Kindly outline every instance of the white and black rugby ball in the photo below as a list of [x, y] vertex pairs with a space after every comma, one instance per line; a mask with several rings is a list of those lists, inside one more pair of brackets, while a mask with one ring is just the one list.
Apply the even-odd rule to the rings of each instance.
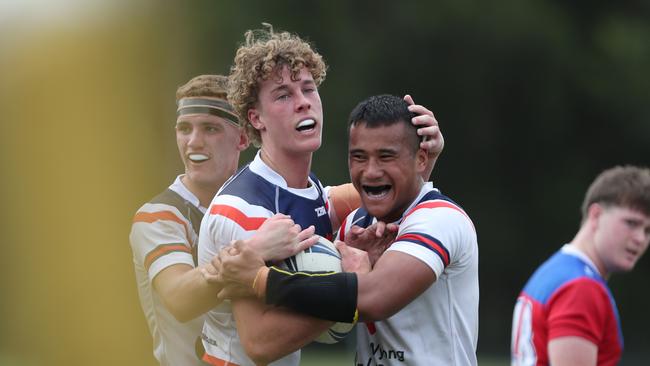
[[[296, 255], [285, 260], [285, 264], [288, 269], [292, 271], [325, 272], [340, 272], [342, 271], [340, 254], [332, 242], [319, 235], [319, 240], [315, 245]], [[336, 343], [343, 339], [353, 329], [354, 323], [344, 323], [340, 322], [334, 324], [326, 331], [314, 340], [320, 343], [332, 344]]]

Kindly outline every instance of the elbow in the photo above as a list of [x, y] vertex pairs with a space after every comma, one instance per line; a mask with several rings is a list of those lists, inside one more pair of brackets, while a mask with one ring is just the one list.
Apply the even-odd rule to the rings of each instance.
[[379, 306], [372, 306], [367, 309], [360, 310], [361, 318], [365, 321], [380, 321], [384, 320], [388, 318], [394, 314]]
[[188, 310], [188, 308], [179, 304], [172, 302], [165, 302], [165, 307], [168, 311], [178, 322], [182, 323], [186, 323], [194, 319], [201, 314], [195, 314]]
[[264, 342], [246, 341], [242, 340], [242, 345], [246, 353], [251, 360], [258, 366], [263, 365], [267, 365], [281, 357], [274, 355], [274, 350], [270, 347], [269, 342]]
[[377, 299], [364, 300], [363, 298], [359, 298], [358, 303], [358, 309], [361, 320], [366, 321], [379, 321], [384, 320], [395, 314], [400, 309], [395, 309], [389, 306], [385, 300]]
[[172, 312], [172, 314], [176, 320], [180, 323], [186, 323], [192, 320], [196, 317], [181, 313], [176, 313]]

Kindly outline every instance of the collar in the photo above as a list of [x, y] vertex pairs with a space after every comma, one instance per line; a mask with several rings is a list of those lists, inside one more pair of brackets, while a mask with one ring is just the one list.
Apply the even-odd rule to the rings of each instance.
[[249, 165], [249, 169], [254, 173], [260, 176], [271, 183], [281, 188], [297, 195], [312, 199], [315, 199], [319, 194], [316, 188], [316, 183], [309, 176], [308, 178], [310, 185], [309, 187], [301, 189], [288, 187], [285, 179], [280, 174], [275, 171], [264, 162], [261, 157], [261, 150], [258, 150], [254, 159]]
[[169, 187], [169, 189], [180, 195], [184, 199], [199, 209], [201, 212], [205, 214], [207, 210], [207, 208], [200, 205], [199, 199], [183, 184], [181, 178], [186, 174], [182, 174], [177, 176], [175, 180]]

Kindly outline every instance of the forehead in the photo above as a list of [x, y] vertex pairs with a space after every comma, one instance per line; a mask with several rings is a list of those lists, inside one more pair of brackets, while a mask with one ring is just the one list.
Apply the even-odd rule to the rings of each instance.
[[605, 208], [605, 211], [613, 215], [623, 217], [636, 219], [650, 222], [650, 216], [642, 211], [632, 207], [622, 206], [611, 206]]
[[266, 80], [262, 80], [260, 84], [260, 91], [268, 89], [274, 89], [280, 87], [284, 85], [288, 85], [294, 83], [305, 83], [314, 82], [312, 75], [306, 67], [301, 68], [297, 75], [297, 80], [293, 81], [291, 78], [291, 71], [287, 65], [282, 65], [281, 67], [271, 72], [271, 73]]
[[384, 150], [400, 150], [409, 147], [410, 141], [407, 135], [408, 130], [406, 125], [402, 122], [386, 126], [379, 126], [370, 128], [364, 123], [358, 123], [350, 127], [349, 146], [350, 151], [355, 150], [375, 151]]

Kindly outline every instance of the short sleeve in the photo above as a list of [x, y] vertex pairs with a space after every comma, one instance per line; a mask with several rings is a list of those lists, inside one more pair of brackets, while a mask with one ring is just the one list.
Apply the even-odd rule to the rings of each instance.
[[147, 272], [150, 281], [162, 270], [172, 265], [179, 264], [186, 264], [194, 267], [194, 259], [192, 253], [193, 244], [196, 240], [196, 236], [190, 224], [178, 211], [175, 207], [161, 204], [146, 204], [134, 215], [130, 237], [130, 241], [136, 265], [141, 266]]
[[577, 336], [588, 340], [597, 345], [601, 342], [608, 318], [612, 311], [612, 306], [607, 291], [601, 283], [589, 278], [581, 278], [570, 282], [559, 290], [548, 302], [548, 340], [565, 336]]

